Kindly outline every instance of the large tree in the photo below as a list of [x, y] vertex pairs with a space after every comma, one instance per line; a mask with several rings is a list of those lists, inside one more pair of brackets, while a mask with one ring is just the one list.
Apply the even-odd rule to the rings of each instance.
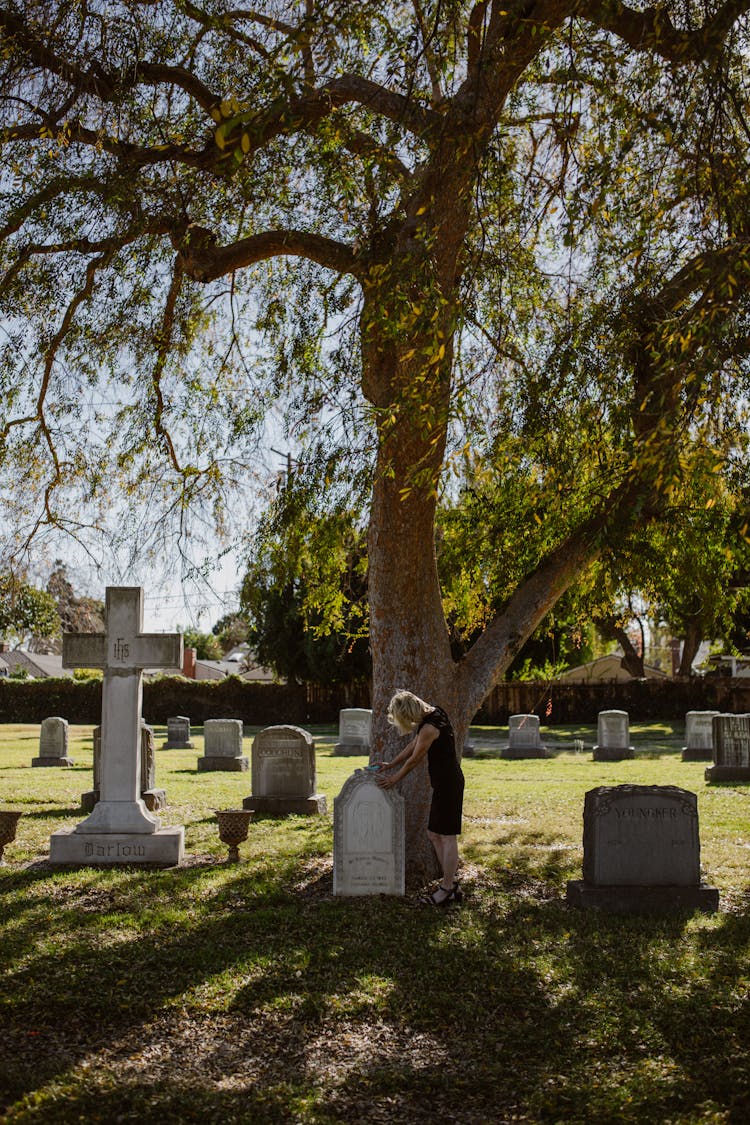
[[[305, 469], [330, 486], [355, 445], [370, 459], [369, 588], [376, 744], [385, 737], [384, 706], [393, 689], [404, 685], [447, 707], [462, 744], [469, 722], [491, 685], [574, 578], [635, 521], [651, 519], [697, 458], [725, 458], [735, 442], [748, 333], [747, 2], [671, 0], [654, 7], [614, 0], [393, 0], [267, 0], [245, 9], [221, 0], [4, 0], [0, 6], [3, 158], [0, 295], [7, 320], [0, 375], [4, 412], [0, 454], [15, 493], [4, 501], [21, 545], [46, 525], [78, 526], [84, 508], [106, 508], [115, 481], [154, 507], [161, 499], [179, 515], [219, 499], [232, 451], [245, 451], [266, 407], [282, 395], [298, 428], [339, 440], [339, 456], [324, 463], [310, 450]], [[530, 514], [503, 603], [459, 662], [452, 657], [435, 561], [434, 514], [448, 463], [473, 443]], [[408, 788], [410, 854], [417, 869], [428, 787], [423, 773]]]

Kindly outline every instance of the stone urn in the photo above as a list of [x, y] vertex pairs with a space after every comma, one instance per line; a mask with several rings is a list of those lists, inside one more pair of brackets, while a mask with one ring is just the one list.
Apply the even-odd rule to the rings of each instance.
[[247, 839], [250, 822], [254, 814], [252, 810], [238, 809], [228, 809], [224, 810], [216, 810], [220, 840], [229, 846], [227, 862], [239, 862], [239, 844]]
[[0, 863], [3, 863], [3, 852], [5, 845], [15, 840], [18, 821], [22, 815], [22, 811], [8, 810], [0, 811]]

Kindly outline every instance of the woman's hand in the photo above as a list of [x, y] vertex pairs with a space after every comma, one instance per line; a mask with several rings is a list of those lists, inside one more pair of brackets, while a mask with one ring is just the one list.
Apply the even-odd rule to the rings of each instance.
[[398, 782], [398, 777], [384, 777], [379, 772], [376, 778], [376, 782], [379, 787], [386, 790], [394, 787]]

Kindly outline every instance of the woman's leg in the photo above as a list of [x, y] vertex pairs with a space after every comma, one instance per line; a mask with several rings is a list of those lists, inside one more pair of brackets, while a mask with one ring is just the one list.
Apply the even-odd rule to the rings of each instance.
[[441, 870], [443, 869], [443, 836], [428, 829], [428, 835], [436, 854]]
[[442, 836], [442, 849], [443, 887], [452, 888], [455, 883], [459, 860], [457, 836]]
[[435, 902], [440, 903], [449, 895], [454, 885], [458, 866], [458, 849], [456, 836], [445, 836], [428, 830], [428, 835], [432, 843], [442, 870], [442, 877], [441, 884], [434, 893]]

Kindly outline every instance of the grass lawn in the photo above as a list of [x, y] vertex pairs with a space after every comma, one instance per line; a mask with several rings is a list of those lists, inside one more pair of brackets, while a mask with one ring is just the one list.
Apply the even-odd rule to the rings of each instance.
[[[24, 809], [16, 842], [6, 847], [0, 882], [2, 933], [0, 1008], [0, 1119], [9, 1122], [291, 1122], [309, 1125], [344, 1122], [426, 1123], [575, 1122], [750, 1122], [750, 785], [705, 786], [703, 764], [680, 761], [681, 725], [630, 725], [635, 761], [594, 763], [591, 728], [551, 728], [542, 738], [556, 753], [551, 760], [499, 760], [500, 730], [474, 727], [475, 758], [465, 761], [464, 905], [444, 912], [417, 908], [412, 900], [332, 898], [332, 800], [361, 759], [332, 757], [335, 728], [312, 728], [318, 746], [318, 790], [328, 796], [328, 816], [254, 820], [239, 864], [227, 865], [212, 810], [238, 806], [250, 790], [250, 774], [196, 773], [202, 731], [194, 729], [196, 750], [157, 752], [157, 784], [168, 792], [163, 824], [185, 824], [188, 860], [182, 869], [52, 870], [45, 863], [50, 832], [80, 819], [80, 793], [91, 788], [91, 727], [71, 727], [73, 769], [30, 768], [38, 746], [38, 726], [0, 726], [0, 806]], [[564, 903], [566, 880], [580, 877], [583, 795], [594, 786], [625, 783], [676, 784], [697, 793], [705, 879], [721, 891], [721, 913], [661, 919], [611, 916], [571, 910]], [[165, 741], [165, 728], [155, 727], [157, 747]]]

